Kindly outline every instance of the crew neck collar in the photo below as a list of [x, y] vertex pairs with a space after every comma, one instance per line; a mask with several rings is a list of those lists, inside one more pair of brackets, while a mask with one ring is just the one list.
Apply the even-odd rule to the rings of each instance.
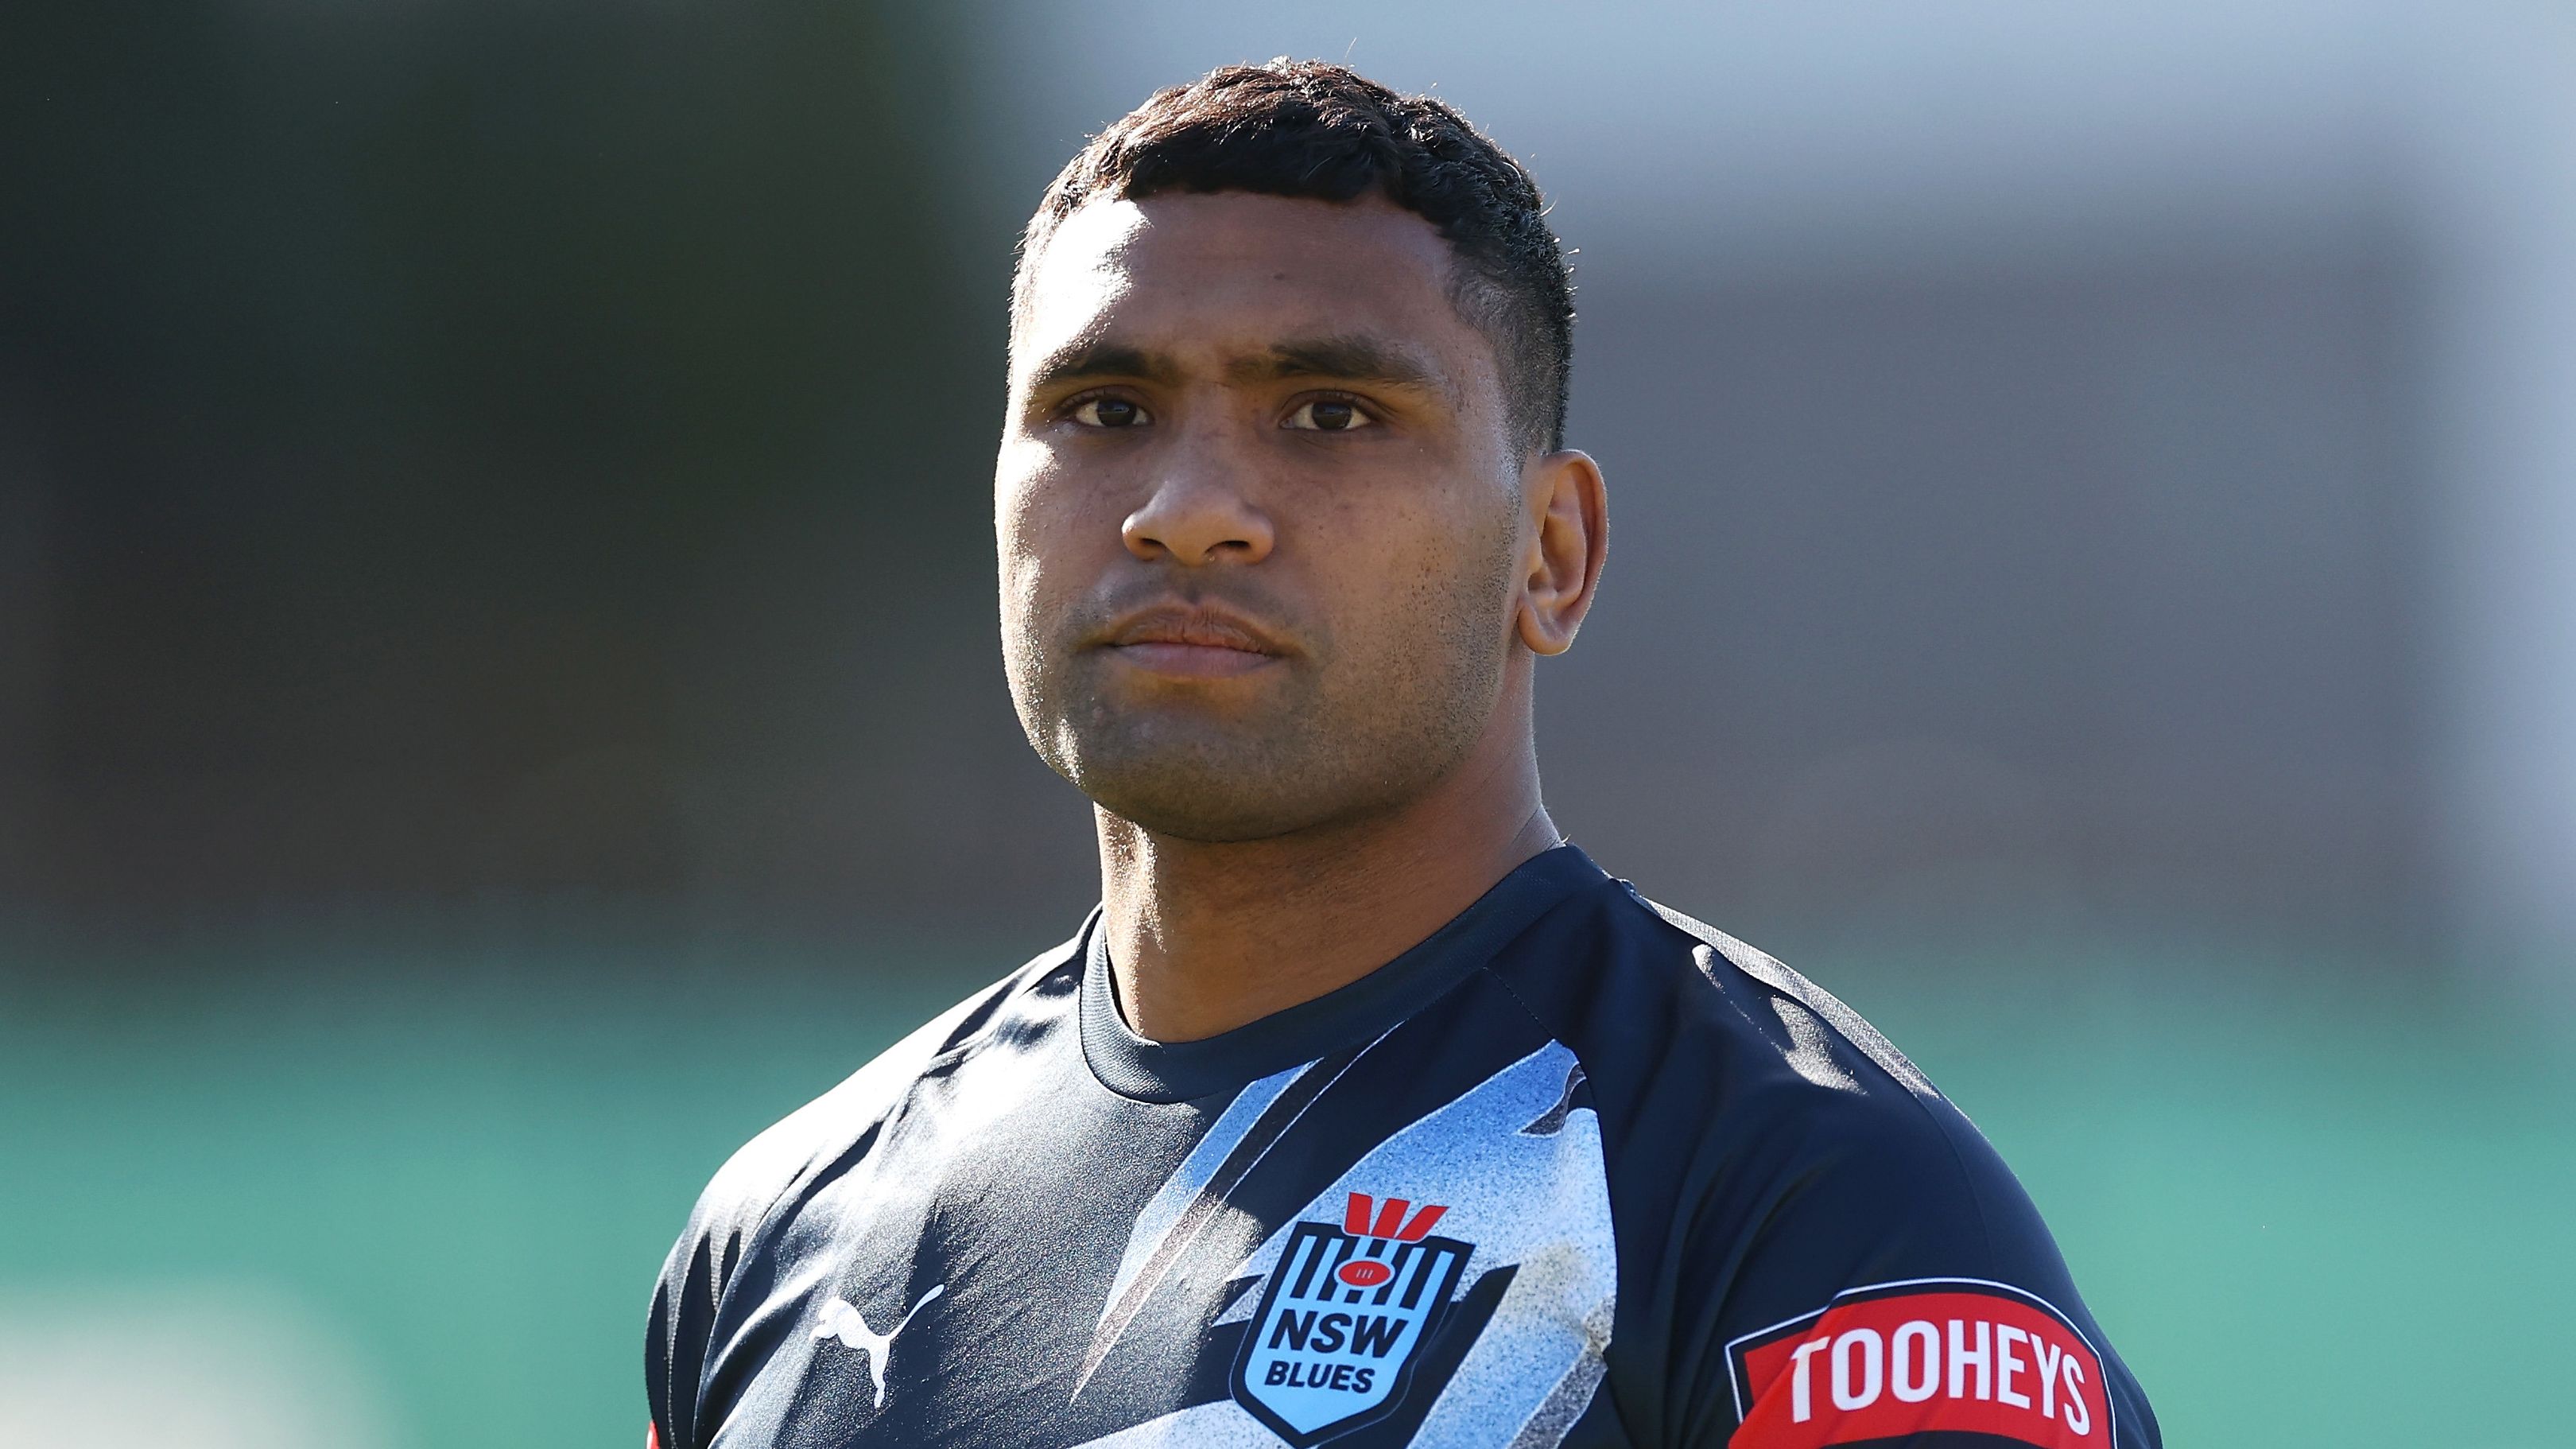
[[1158, 1043], [1137, 1035], [1123, 1019], [1116, 1003], [1101, 914], [1095, 911], [1086, 929], [1079, 1009], [1081, 1044], [1096, 1079], [1115, 1093], [1149, 1102], [1170, 1103], [1227, 1090], [1376, 1036], [1429, 1004], [1487, 961], [1548, 909], [1584, 886], [1609, 878], [1579, 848], [1562, 842], [1522, 863], [1434, 934], [1386, 964], [1343, 987], [1215, 1036], [1188, 1042]]

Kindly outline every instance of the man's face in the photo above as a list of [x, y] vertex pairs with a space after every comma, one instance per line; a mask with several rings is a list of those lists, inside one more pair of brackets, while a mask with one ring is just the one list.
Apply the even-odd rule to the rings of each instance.
[[1108, 811], [1162, 834], [1210, 842], [1256, 839], [1365, 816], [1408, 800], [1459, 764], [1496, 714], [1510, 652], [1520, 557], [1529, 528], [1493, 347], [1452, 305], [1449, 246], [1426, 221], [1379, 199], [1347, 204], [1221, 192], [1090, 203], [1066, 219], [1032, 261], [1014, 334], [1010, 402], [996, 471], [1004, 654], [1019, 716], [1040, 756]]

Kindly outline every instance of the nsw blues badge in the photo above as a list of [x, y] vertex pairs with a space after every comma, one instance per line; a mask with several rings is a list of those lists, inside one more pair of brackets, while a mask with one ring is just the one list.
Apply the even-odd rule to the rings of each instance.
[[1233, 1372], [1232, 1395], [1257, 1419], [1299, 1449], [1364, 1426], [1392, 1411], [1402, 1399], [1415, 1355], [1438, 1327], [1473, 1245], [1431, 1234], [1447, 1207], [1351, 1193], [1343, 1223], [1299, 1222], [1269, 1279]]

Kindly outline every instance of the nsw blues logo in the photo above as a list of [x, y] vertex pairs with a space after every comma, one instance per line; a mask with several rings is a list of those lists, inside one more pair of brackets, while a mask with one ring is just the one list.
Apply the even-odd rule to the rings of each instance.
[[1351, 1193], [1343, 1223], [1298, 1222], [1270, 1278], [1233, 1373], [1232, 1394], [1252, 1415], [1299, 1449], [1363, 1426], [1391, 1411], [1401, 1399], [1415, 1354], [1438, 1326], [1473, 1246], [1455, 1239], [1429, 1236], [1447, 1207]]

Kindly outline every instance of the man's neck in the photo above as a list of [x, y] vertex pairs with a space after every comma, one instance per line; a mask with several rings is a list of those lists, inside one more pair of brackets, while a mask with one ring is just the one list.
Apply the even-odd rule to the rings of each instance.
[[1560, 842], [1539, 800], [1535, 755], [1524, 732], [1510, 749], [1477, 749], [1449, 778], [1400, 808], [1369, 820], [1251, 842], [1210, 843], [1171, 839], [1104, 812], [1097, 814], [1103, 872], [1104, 928], [1123, 1015], [1136, 1033], [1154, 1041], [1209, 1038], [1356, 981], [1434, 933], [1521, 863]]

